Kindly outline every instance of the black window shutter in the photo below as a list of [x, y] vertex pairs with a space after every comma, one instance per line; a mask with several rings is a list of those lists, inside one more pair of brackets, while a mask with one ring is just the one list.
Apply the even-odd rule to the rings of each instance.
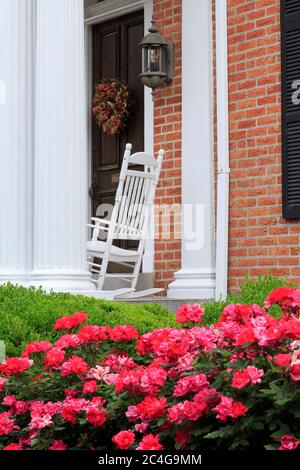
[[281, 35], [282, 57], [282, 190], [283, 218], [290, 219], [300, 218], [300, 102], [296, 105], [295, 97], [300, 101], [300, 92], [296, 93], [300, 88], [300, 0], [281, 0]]

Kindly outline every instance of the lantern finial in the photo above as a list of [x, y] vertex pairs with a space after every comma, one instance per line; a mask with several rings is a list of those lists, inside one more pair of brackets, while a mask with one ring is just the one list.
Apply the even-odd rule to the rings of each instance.
[[152, 16], [151, 24], [153, 25], [147, 30], [151, 33], [156, 33], [160, 30], [154, 25], [156, 24], [156, 20], [154, 16]]

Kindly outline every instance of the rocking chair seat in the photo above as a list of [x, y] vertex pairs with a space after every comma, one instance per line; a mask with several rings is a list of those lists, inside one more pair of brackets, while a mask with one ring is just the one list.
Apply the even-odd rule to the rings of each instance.
[[[120, 258], [128, 260], [133, 260], [133, 262], [136, 257], [138, 257], [138, 253], [136, 251], [124, 249], [118, 247], [112, 244], [110, 254], [110, 259], [116, 258], [120, 259]], [[106, 246], [106, 242], [97, 240], [95, 241], [88, 241], [87, 244], [87, 251], [91, 254], [99, 258], [102, 258], [104, 254]]]

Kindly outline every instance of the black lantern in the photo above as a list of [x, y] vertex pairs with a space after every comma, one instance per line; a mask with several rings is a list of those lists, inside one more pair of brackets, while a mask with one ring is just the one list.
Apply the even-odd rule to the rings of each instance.
[[141, 80], [144, 85], [151, 88], [154, 94], [155, 89], [164, 83], [170, 83], [172, 80], [172, 58], [173, 52], [172, 44], [168, 43], [166, 39], [161, 34], [160, 36], [159, 31], [155, 26], [156, 20], [153, 17], [152, 22], [152, 27], [149, 28], [149, 33], [143, 39], [140, 44], [142, 49], [143, 59], [142, 61], [143, 67], [142, 73], [140, 75]]

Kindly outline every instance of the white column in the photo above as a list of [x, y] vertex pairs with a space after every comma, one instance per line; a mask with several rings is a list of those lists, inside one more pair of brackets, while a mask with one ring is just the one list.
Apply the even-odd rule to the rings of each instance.
[[33, 119], [33, 92], [34, 34], [35, 4], [34, 0], [1, 0], [0, 5], [0, 107], [0, 270], [0, 284], [9, 281], [14, 283], [25, 284], [32, 266], [32, 177], [33, 143], [32, 131]]
[[34, 230], [34, 270], [31, 275], [31, 284], [63, 291], [88, 291], [93, 289], [89, 274], [86, 268], [86, 249], [87, 195], [88, 191], [87, 174], [86, 127], [86, 101], [84, 55], [84, 0], [38, 0], [37, 5], [37, 53], [36, 76], [36, 132]]
[[[182, 139], [182, 194], [183, 216], [182, 259], [182, 269], [175, 274], [175, 281], [169, 286], [168, 297], [182, 299], [209, 299], [214, 297], [215, 283], [214, 250], [214, 202], [213, 167], [214, 163], [213, 154], [213, 79], [212, 56], [212, 9], [211, 0], [184, 0], [183, 5], [182, 34], [182, 89], [183, 105], [182, 118], [183, 122]], [[194, 241], [189, 235], [194, 229], [195, 233]], [[190, 213], [193, 209], [192, 227]]]

